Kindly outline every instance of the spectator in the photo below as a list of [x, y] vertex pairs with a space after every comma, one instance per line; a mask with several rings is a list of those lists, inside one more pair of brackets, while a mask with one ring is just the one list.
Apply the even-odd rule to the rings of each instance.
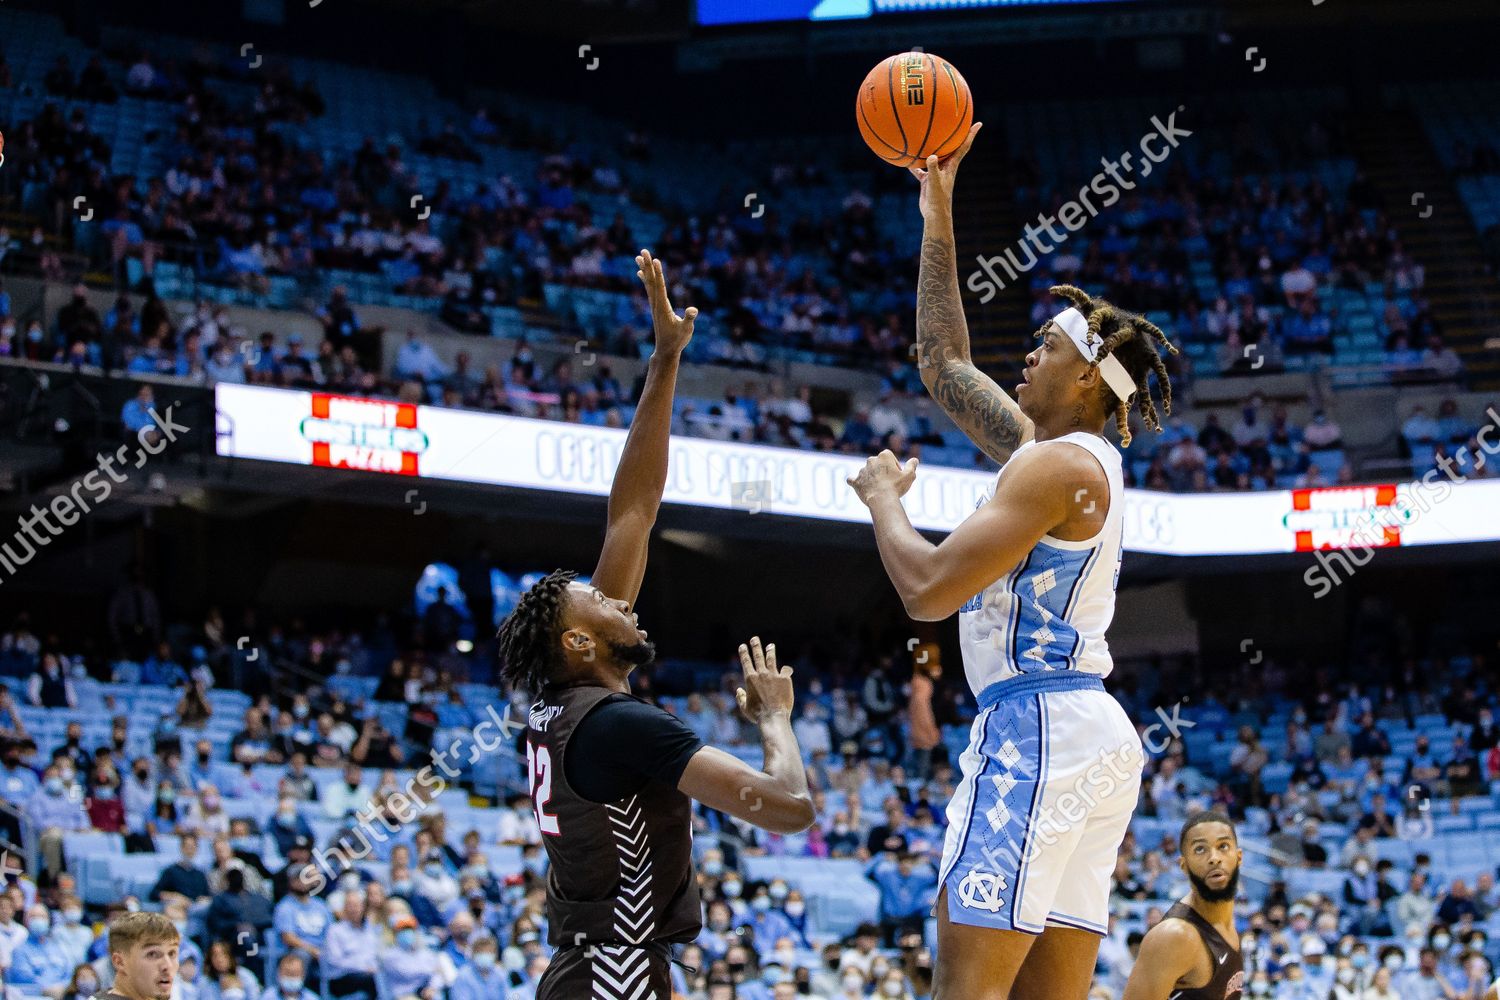
[[259, 1000], [318, 1000], [318, 995], [306, 987], [307, 966], [302, 957], [296, 952], [288, 952], [277, 962], [275, 982], [267, 987]]
[[381, 950], [379, 960], [392, 1000], [437, 1000], [439, 993], [455, 976], [446, 961], [430, 948], [422, 937], [416, 920], [410, 916], [400, 916], [393, 923], [394, 945]]
[[887, 946], [894, 946], [899, 935], [904, 932], [921, 930], [931, 905], [930, 900], [937, 884], [937, 877], [931, 866], [924, 861], [919, 864], [917, 859], [909, 853], [903, 853], [896, 860], [887, 855], [876, 858], [866, 870], [866, 877], [876, 884], [880, 891], [879, 923]]
[[77, 699], [71, 679], [67, 676], [59, 657], [51, 652], [44, 652], [40, 664], [28, 679], [27, 698], [31, 705], [49, 709], [72, 708], [77, 707]]
[[506, 973], [498, 968], [498, 945], [492, 937], [479, 937], [474, 944], [470, 962], [458, 971], [448, 994], [449, 1000], [488, 1000], [493, 997], [504, 996], [509, 985]]
[[276, 904], [273, 916], [273, 927], [286, 949], [302, 958], [307, 969], [319, 962], [332, 917], [327, 905], [322, 899], [312, 896], [299, 868], [286, 873], [287, 895]]
[[375, 979], [379, 941], [376, 925], [367, 916], [365, 895], [358, 891], [347, 891], [344, 897], [338, 920], [328, 929], [322, 954], [323, 971], [328, 981], [328, 991], [333, 997], [340, 998], [359, 993], [371, 998], [377, 995]]
[[62, 846], [64, 834], [88, 829], [90, 825], [80, 797], [69, 793], [60, 765], [54, 763], [44, 771], [41, 790], [30, 798], [26, 806], [26, 816], [38, 834], [44, 872], [54, 876], [63, 870]]
[[207, 876], [195, 863], [200, 840], [195, 833], [185, 833], [179, 841], [180, 855], [175, 864], [165, 867], [147, 896], [152, 902], [165, 901], [172, 896], [192, 902], [207, 902], [210, 895]]
[[9, 968], [5, 970], [5, 982], [12, 986], [30, 987], [36, 992], [60, 1000], [71, 978], [76, 963], [70, 961], [67, 946], [55, 936], [51, 919], [47, 907], [39, 903], [28, 907], [26, 926], [29, 937], [12, 951]]
[[363, 770], [358, 764], [348, 763], [343, 766], [343, 780], [330, 785], [323, 794], [322, 806], [324, 814], [331, 819], [344, 818], [361, 810], [370, 802], [371, 790], [363, 781]]
[[213, 896], [205, 916], [205, 923], [210, 937], [215, 940], [233, 941], [248, 950], [256, 943], [262, 941], [264, 932], [273, 925], [272, 911], [265, 895], [248, 890], [246, 878], [246, 869], [237, 864], [224, 871], [224, 890]]

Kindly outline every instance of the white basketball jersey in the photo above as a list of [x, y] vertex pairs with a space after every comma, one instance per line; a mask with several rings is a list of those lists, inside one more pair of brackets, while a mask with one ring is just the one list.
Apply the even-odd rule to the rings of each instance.
[[[1015, 569], [970, 599], [960, 610], [959, 633], [966, 676], [976, 696], [988, 686], [1017, 675], [1045, 670], [1075, 670], [1107, 677], [1113, 666], [1104, 633], [1112, 620], [1122, 547], [1124, 492], [1121, 454], [1099, 434], [1075, 432], [1044, 442], [1027, 442], [1016, 453], [1035, 447], [1057, 448], [1065, 444], [1085, 448], [1098, 460], [1106, 475], [1109, 488], [1105, 517], [1103, 528], [1089, 540], [1070, 541], [1044, 536]], [[1083, 505], [1094, 502], [1081, 483], [1075, 500]], [[1009, 467], [1008, 463], [996, 477], [996, 486]], [[980, 504], [994, 496], [993, 484]]]

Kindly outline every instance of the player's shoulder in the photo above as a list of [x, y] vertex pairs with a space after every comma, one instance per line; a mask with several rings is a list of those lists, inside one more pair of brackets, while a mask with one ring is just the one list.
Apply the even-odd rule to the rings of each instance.
[[1175, 916], [1165, 916], [1146, 933], [1141, 946], [1144, 952], [1148, 947], [1154, 950], [1174, 950], [1189, 943], [1197, 944], [1201, 937], [1200, 932], [1189, 920]]

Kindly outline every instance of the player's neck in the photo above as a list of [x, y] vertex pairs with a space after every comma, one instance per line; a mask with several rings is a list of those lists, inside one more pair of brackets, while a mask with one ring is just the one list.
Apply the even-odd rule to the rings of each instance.
[[129, 983], [118, 977], [107, 991], [100, 991], [104, 994], [111, 994], [118, 997], [122, 997], [126, 1000], [155, 1000], [152, 995], [136, 992], [131, 988]]
[[1194, 909], [1198, 914], [1211, 923], [1217, 926], [1226, 926], [1231, 925], [1233, 920], [1234, 899], [1217, 902], [1206, 901], [1196, 891], [1190, 894], [1188, 905]]
[[1084, 413], [1074, 410], [1050, 415], [1047, 419], [1034, 422], [1034, 436], [1036, 441], [1041, 442], [1057, 439], [1071, 433], [1081, 432], [1103, 436], [1105, 421], [1104, 416]]

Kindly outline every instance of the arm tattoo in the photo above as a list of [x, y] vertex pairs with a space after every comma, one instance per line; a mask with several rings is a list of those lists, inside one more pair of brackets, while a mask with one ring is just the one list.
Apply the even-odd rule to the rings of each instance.
[[1019, 445], [1023, 432], [1014, 405], [995, 382], [980, 371], [970, 360], [967, 328], [958, 281], [956, 256], [953, 239], [924, 235], [921, 252], [916, 311], [917, 355], [931, 396], [976, 446], [994, 461], [1004, 464]]

